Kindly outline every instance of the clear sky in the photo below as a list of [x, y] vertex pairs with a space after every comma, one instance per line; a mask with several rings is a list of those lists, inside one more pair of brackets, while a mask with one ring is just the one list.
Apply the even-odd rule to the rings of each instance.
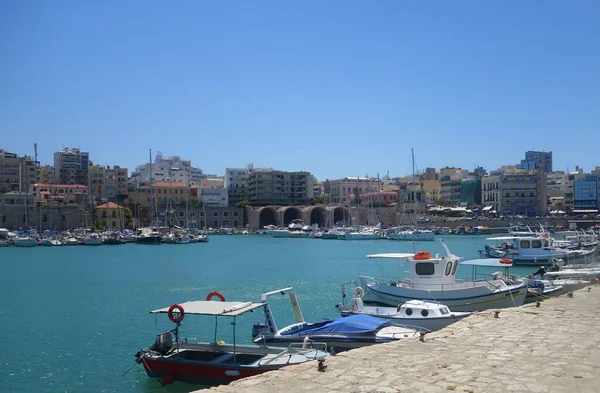
[[119, 0], [92, 1], [0, 0], [0, 148], [20, 154], [33, 154], [33, 142], [37, 142], [41, 164], [52, 164], [52, 153], [64, 146], [81, 147], [94, 163], [132, 168], [148, 161], [148, 148], [188, 159], [207, 173], [223, 174], [226, 167], [242, 167], [247, 163], [287, 170], [308, 170], [319, 178], [382, 174], [403, 175], [411, 172], [410, 148], [415, 148], [417, 168], [455, 166], [471, 169], [478, 165], [491, 169], [521, 161], [527, 149], [554, 151], [554, 169], [573, 169], [577, 164], [587, 171], [599, 164], [600, 79], [600, 2], [596, 1], [341, 1], [195, 1]]

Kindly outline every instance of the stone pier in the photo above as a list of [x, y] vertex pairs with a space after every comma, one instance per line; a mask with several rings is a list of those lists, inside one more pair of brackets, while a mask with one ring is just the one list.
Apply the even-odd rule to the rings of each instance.
[[564, 296], [542, 302], [539, 308], [534, 304], [512, 309], [502, 309], [496, 319], [493, 310], [477, 313], [441, 331], [427, 334], [423, 343], [417, 340], [371, 346], [328, 357], [325, 363], [327, 369], [323, 372], [318, 371], [316, 361], [294, 366], [210, 389], [216, 392], [263, 393], [325, 392], [329, 393], [370, 392], [436, 393], [441, 392], [542, 392], [557, 393], [596, 392], [600, 390], [600, 285], [574, 292], [573, 297]]

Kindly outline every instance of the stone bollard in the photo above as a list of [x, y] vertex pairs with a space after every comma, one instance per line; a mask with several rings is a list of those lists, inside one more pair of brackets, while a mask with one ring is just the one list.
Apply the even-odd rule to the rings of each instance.
[[426, 332], [420, 332], [419, 342], [420, 340], [420, 342], [424, 342], [425, 340], [425, 335], [428, 333]]
[[494, 318], [499, 318], [500, 311], [494, 311]]
[[588, 286], [587, 291], [590, 292], [592, 288], [590, 286], [589, 288]]
[[567, 292], [567, 297], [572, 298], [574, 297], [573, 292], [569, 292], [568, 294]]
[[324, 372], [326, 370], [327, 366], [328, 365], [324, 365], [325, 360], [324, 358], [320, 358], [316, 361], [318, 361], [318, 371], [320, 372]]
[[540, 301], [536, 301], [536, 307], [539, 308], [541, 304]]

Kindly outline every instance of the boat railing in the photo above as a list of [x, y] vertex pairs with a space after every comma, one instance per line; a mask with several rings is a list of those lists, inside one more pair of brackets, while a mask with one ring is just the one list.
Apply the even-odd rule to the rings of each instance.
[[[502, 286], [497, 285], [485, 279], [481, 279], [476, 281], [468, 280], [464, 280], [457, 279], [454, 283], [444, 284], [430, 284], [416, 283], [410, 282], [406, 280], [402, 282], [390, 284], [390, 285], [419, 290], [437, 290], [442, 291], [456, 289], [462, 289], [473, 288], [482, 286], [486, 286], [492, 290], [500, 289]], [[480, 284], [484, 283], [484, 285]]]

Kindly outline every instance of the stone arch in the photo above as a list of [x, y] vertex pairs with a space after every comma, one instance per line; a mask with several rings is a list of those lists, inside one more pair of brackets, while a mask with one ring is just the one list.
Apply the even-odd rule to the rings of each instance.
[[293, 221], [291, 220], [301, 219], [302, 215], [300, 209], [296, 207], [287, 207], [282, 210], [282, 221], [284, 226], [290, 225], [289, 224]]
[[277, 214], [276, 210], [273, 207], [269, 206], [265, 206], [260, 209], [259, 214], [259, 228], [262, 228], [268, 225], [278, 225]]
[[349, 209], [345, 207], [341, 206], [338, 206], [333, 209], [333, 225], [337, 225], [338, 223], [343, 222], [347, 225], [351, 225], [351, 217]]
[[324, 206], [315, 206], [311, 208], [310, 215], [310, 225], [316, 224], [320, 227], [325, 227], [327, 221], [326, 210]]

